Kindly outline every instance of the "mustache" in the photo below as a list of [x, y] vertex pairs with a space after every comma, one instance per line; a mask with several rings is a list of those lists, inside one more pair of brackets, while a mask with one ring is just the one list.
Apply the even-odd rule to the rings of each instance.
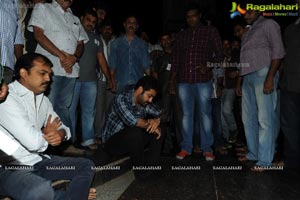
[[48, 81], [41, 84], [44, 85], [48, 86], [50, 82], [51, 81]]

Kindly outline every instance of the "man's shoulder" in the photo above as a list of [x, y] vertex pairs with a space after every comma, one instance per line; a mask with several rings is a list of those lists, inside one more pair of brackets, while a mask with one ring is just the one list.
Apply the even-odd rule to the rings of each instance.
[[264, 18], [261, 18], [260, 23], [262, 26], [267, 28], [267, 29], [271, 28], [276, 27], [276, 28], [280, 26], [279, 25], [275, 20], [266, 18], [262, 17]]

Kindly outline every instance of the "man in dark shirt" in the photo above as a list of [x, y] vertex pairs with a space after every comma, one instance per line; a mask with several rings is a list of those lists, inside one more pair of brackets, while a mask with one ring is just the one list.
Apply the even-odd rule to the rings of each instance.
[[[138, 81], [133, 90], [128, 90], [118, 94], [113, 101], [111, 110], [108, 116], [107, 122], [105, 126], [102, 140], [105, 144], [106, 151], [112, 154], [124, 154], [129, 153], [134, 168], [143, 166], [144, 167], [158, 165], [162, 141], [160, 140], [161, 134], [159, 126], [160, 124], [160, 118], [161, 111], [151, 102], [156, 95], [158, 90], [157, 80], [154, 78], [149, 76], [145, 76]], [[144, 154], [144, 148], [148, 146], [147, 154]], [[139, 173], [135, 174], [139, 176]]]
[[[204, 153], [206, 160], [214, 160], [214, 156], [211, 147], [213, 143], [211, 107], [212, 83], [212, 73], [211, 68], [207, 66], [208, 62], [220, 62], [223, 60], [222, 45], [221, 39], [216, 28], [212, 26], [205, 26], [200, 23], [201, 15], [200, 8], [194, 4], [187, 9], [186, 16], [186, 20], [189, 27], [177, 35], [174, 46], [171, 64], [172, 64], [171, 73], [172, 71], [171, 83], [177, 81], [179, 97], [183, 111], [182, 128], [181, 134], [183, 139], [181, 143], [181, 152], [175, 156], [179, 159], [182, 159], [191, 154], [192, 149], [193, 127], [194, 127], [193, 122], [194, 115], [199, 115], [201, 131], [201, 147]], [[195, 106], [198, 102], [199, 106]]]
[[280, 83], [281, 89], [281, 97], [280, 108], [281, 114], [280, 118], [281, 122], [281, 128], [284, 134], [285, 138], [285, 153], [284, 151], [285, 158], [284, 163], [287, 168], [300, 168], [300, 115], [300, 63], [300, 40], [299, 36], [300, 32], [300, 17], [296, 22], [288, 26], [285, 31], [284, 40], [286, 47], [286, 55], [284, 61], [283, 73], [282, 78]]

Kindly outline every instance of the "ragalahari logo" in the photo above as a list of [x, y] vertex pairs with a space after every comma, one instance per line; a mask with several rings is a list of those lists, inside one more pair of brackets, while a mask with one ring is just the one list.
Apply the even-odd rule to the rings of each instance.
[[242, 9], [240, 6], [240, 4], [235, 3], [237, 2], [232, 2], [232, 9], [229, 11], [231, 12], [230, 17], [232, 19], [236, 17], [236, 16], [240, 16], [246, 14], [246, 10]]

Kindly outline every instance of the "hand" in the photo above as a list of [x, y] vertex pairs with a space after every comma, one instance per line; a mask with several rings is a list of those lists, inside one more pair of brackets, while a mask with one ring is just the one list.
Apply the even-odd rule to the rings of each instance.
[[241, 84], [242, 81], [240, 77], [239, 77], [237, 82], [236, 85], [235, 92], [237, 97], [238, 95], [239, 97], [242, 96], [242, 82]]
[[8, 92], [8, 87], [6, 83], [4, 81], [1, 86], [0, 87], [1, 87], [0, 90], [0, 101], [1, 101], [5, 99]]
[[222, 89], [219, 87], [217, 87], [216, 92], [217, 97], [223, 96], [222, 95]]
[[111, 90], [114, 86], [113, 85], [113, 81], [112, 83], [111, 79], [110, 79], [106, 81], [106, 88], [107, 90]]
[[228, 77], [232, 79], [236, 78], [238, 75], [238, 71], [232, 71], [228, 73]]
[[112, 86], [110, 90], [113, 94], [114, 93], [116, 92], [116, 83], [114, 79], [111, 79], [111, 82]]
[[175, 83], [172, 81], [170, 81], [169, 84], [169, 94], [171, 95], [175, 95], [176, 93], [175, 87]]
[[48, 119], [47, 120], [46, 126], [42, 129], [42, 132], [45, 134], [49, 134], [47, 133], [53, 132], [58, 130], [62, 124], [62, 123], [58, 117], [56, 117], [51, 123], [52, 115], [49, 115]]
[[156, 138], [157, 140], [160, 139], [161, 135], [161, 129], [158, 127], [155, 131], [154, 133], [158, 135]]
[[60, 145], [63, 139], [61, 138], [63, 138], [61, 133], [58, 131], [54, 131], [52, 132], [48, 132], [48, 133], [43, 135], [43, 136], [48, 143], [52, 146], [56, 146]]
[[150, 133], [154, 133], [156, 131], [160, 124], [160, 119], [158, 118], [154, 119], [149, 119], [148, 121], [148, 125], [146, 129], [146, 131]]
[[263, 93], [265, 94], [269, 94], [273, 92], [274, 90], [274, 78], [272, 77], [267, 76], [265, 81], [264, 84]]
[[64, 135], [64, 134], [62, 130], [58, 130], [62, 124], [62, 123], [58, 117], [57, 117], [51, 122], [52, 115], [49, 115], [48, 119], [47, 120], [46, 126], [42, 129], [43, 135], [45, 139], [50, 145], [54, 146], [58, 146], [62, 142]]
[[73, 66], [76, 62], [77, 58], [73, 55], [70, 54], [63, 51], [62, 52], [64, 55], [65, 56], [64, 59], [61, 60], [62, 67], [64, 68], [66, 72], [70, 74], [71, 72], [72, 74], [72, 68]]

